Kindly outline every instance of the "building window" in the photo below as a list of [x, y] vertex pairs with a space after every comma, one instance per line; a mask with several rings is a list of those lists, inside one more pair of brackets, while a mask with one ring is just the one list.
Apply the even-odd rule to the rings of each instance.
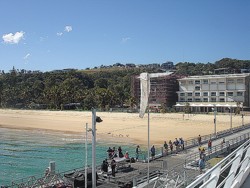
[[208, 98], [203, 98], [204, 103], [205, 102], [208, 102]]
[[203, 84], [208, 84], [208, 80], [203, 80]]
[[225, 84], [225, 82], [223, 81], [219, 81], [219, 84]]
[[218, 83], [215, 81], [211, 81], [211, 85], [212, 83], [213, 85]]
[[185, 98], [180, 98], [180, 102], [185, 102]]
[[192, 96], [192, 93], [187, 93], [188, 96]]
[[200, 94], [201, 93], [197, 92], [196, 91], [195, 96], [200, 96]]
[[216, 96], [216, 92], [211, 92], [211, 96]]
[[227, 82], [230, 83], [234, 83], [234, 79], [228, 79]]
[[243, 92], [237, 92], [237, 96], [243, 96]]
[[211, 98], [211, 102], [216, 102], [216, 98]]
[[195, 98], [195, 102], [201, 102], [201, 99], [199, 98]]
[[208, 92], [203, 92], [203, 96], [208, 96]]
[[195, 80], [195, 84], [200, 84], [200, 80]]
[[185, 96], [185, 93], [180, 93], [180, 96]]
[[227, 96], [233, 96], [233, 92], [229, 92], [228, 91]]
[[191, 85], [193, 85], [193, 81], [191, 81], [187, 82]]
[[192, 102], [192, 98], [188, 98], [187, 102], [188, 100], [188, 102]]
[[225, 99], [224, 98], [220, 98], [219, 101], [221, 102], [225, 102]]
[[237, 83], [243, 83], [243, 79], [237, 79]]
[[219, 92], [219, 96], [224, 96], [226, 94], [223, 92]]
[[195, 86], [195, 90], [200, 90], [200, 86]]

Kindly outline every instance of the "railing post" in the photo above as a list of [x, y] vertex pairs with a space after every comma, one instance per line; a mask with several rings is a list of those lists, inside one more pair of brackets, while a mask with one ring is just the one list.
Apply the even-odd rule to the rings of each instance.
[[133, 187], [136, 186], [137, 186], [137, 179], [135, 178], [133, 178]]
[[184, 185], [185, 187], [187, 183], [186, 180], [186, 170], [184, 170], [183, 179]]

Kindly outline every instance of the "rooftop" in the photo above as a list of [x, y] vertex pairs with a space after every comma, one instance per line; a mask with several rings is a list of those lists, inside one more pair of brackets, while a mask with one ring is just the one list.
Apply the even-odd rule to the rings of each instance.
[[250, 73], [245, 73], [241, 74], [229, 74], [213, 75], [207, 75], [195, 76], [191, 76], [179, 79], [177, 80], [189, 80], [198, 79], [202, 79], [217, 78], [226, 78], [239, 77], [243, 78], [249, 76], [250, 76]]

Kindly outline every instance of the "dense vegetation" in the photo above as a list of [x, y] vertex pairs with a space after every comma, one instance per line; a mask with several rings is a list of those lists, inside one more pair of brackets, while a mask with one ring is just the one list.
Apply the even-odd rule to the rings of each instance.
[[[75, 70], [67, 72], [28, 72], [24, 70], [16, 70], [13, 66], [13, 70], [8, 73], [2, 73], [0, 76], [0, 106], [6, 108], [36, 108], [59, 109], [71, 109], [76, 107], [81, 109], [88, 110], [94, 107], [103, 109], [108, 109], [116, 106], [123, 107], [124, 105], [129, 106], [135, 105], [135, 99], [132, 98], [130, 90], [131, 86], [131, 75], [137, 75], [142, 72], [156, 72], [163, 71], [159, 68], [135, 68], [115, 67], [107, 69], [94, 69], [81, 71]], [[229, 73], [233, 73], [238, 72], [242, 69], [250, 69], [250, 61], [237, 60], [226, 58], [212, 64], [212, 63], [203, 64], [201, 63], [179, 63], [175, 65], [175, 69], [176, 73], [186, 75], [195, 75], [214, 74], [214, 70], [220, 68], [229, 68]]]
[[[39, 72], [33, 73], [28, 73], [23, 70], [19, 71], [14, 69], [8, 73], [0, 75], [0, 101], [1, 107], [8, 108], [38, 108], [61, 109], [71, 109], [76, 107], [82, 109], [91, 109], [91, 107], [106, 109], [110, 107], [128, 105], [133, 101], [130, 96], [131, 76], [147, 70], [136, 69], [124, 69], [123, 70], [115, 69], [111, 71], [107, 70], [104, 71], [100, 69], [96, 70], [82, 71], [56, 72], [49, 72], [43, 73]], [[153, 72], [156, 70], [148, 70]]]

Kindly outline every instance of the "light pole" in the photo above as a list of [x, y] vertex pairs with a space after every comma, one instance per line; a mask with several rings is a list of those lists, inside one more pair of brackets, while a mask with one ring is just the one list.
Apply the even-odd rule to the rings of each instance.
[[242, 114], [242, 126], [244, 126], [244, 114]]
[[215, 137], [217, 137], [216, 134], [216, 110], [217, 112], [216, 107], [214, 104], [214, 108], [211, 109], [214, 111], [214, 133]]
[[96, 187], [96, 111], [93, 107], [92, 109], [92, 186], [93, 188]]
[[230, 106], [230, 130], [232, 133], [232, 106]]
[[91, 131], [92, 131], [92, 129], [88, 129], [88, 123], [86, 123], [86, 128], [85, 143], [85, 188], [87, 188], [87, 172], [88, 166], [87, 168], [88, 162], [87, 164], [88, 152], [88, 145], [87, 147], [88, 143], [88, 132]]
[[242, 126], [244, 126], [244, 119], [243, 106], [243, 102], [241, 103], [242, 111]]
[[100, 117], [96, 116], [96, 111], [93, 107], [92, 110], [92, 187], [95, 188], [96, 186], [96, 122], [100, 123], [101, 121], [102, 123], [102, 119]]
[[149, 115], [150, 117], [149, 108], [149, 104], [148, 106], [148, 159], [147, 164], [148, 162], [147, 166], [148, 164], [147, 178], [147, 182], [149, 185], [149, 166], [150, 158], [149, 160], [150, 153], [149, 149], [150, 151], [150, 119]]
[[87, 138], [88, 132], [87, 134], [88, 130], [88, 123], [86, 123], [86, 128], [85, 143], [85, 188], [87, 188]]

